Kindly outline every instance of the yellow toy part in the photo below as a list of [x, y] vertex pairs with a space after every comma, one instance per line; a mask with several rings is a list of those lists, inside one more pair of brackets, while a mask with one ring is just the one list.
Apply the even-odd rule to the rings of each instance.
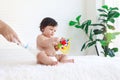
[[68, 40], [66, 45], [62, 46], [60, 49], [60, 51], [64, 54], [68, 54], [69, 53], [70, 45], [70, 40]]

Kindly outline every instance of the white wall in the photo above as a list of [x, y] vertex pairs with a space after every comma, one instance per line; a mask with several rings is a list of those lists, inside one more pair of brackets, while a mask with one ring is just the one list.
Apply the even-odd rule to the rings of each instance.
[[[40, 23], [41, 20], [45, 17], [51, 17], [57, 20], [58, 22], [58, 30], [56, 34], [56, 36], [70, 38], [71, 40], [71, 45], [70, 54], [73, 55], [79, 55], [84, 53], [80, 51], [82, 45], [84, 41], [86, 41], [87, 38], [83, 31], [77, 29], [73, 27], [69, 27], [68, 22], [71, 20], [76, 19], [74, 18], [80, 14], [82, 15], [82, 19], [84, 20], [89, 18], [88, 17], [93, 19], [94, 21], [95, 19], [96, 18], [91, 16], [95, 16], [94, 13], [96, 13], [95, 9], [96, 1], [94, 0], [88, 1], [90, 0], [0, 0], [0, 19], [4, 21], [10, 25], [18, 34], [21, 40], [24, 44], [30, 44], [28, 45], [34, 48], [35, 48], [36, 42], [36, 37], [40, 32], [38, 27]], [[92, 50], [90, 48], [89, 51], [85, 51], [85, 55], [86, 54], [91, 54], [95, 53], [95, 51], [93, 47]], [[90, 5], [91, 7], [87, 6]]]

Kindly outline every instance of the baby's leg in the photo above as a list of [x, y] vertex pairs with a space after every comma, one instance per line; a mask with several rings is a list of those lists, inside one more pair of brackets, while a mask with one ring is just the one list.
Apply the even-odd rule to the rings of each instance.
[[43, 51], [39, 53], [38, 52], [37, 58], [37, 62], [38, 64], [51, 65], [56, 65], [57, 63], [57, 61], [54, 61], [46, 55], [44, 51]]
[[57, 54], [59, 55], [56, 55], [57, 60], [63, 63], [70, 63], [68, 62], [73, 63], [74, 63], [74, 59], [68, 59], [66, 55], [62, 54]]

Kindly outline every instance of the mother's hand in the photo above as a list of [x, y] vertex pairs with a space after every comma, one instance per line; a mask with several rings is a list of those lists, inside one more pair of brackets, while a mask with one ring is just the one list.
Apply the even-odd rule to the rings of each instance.
[[0, 19], [0, 34], [2, 34], [8, 41], [13, 42], [18, 44], [22, 44], [21, 43], [15, 31], [8, 25], [2, 21]]

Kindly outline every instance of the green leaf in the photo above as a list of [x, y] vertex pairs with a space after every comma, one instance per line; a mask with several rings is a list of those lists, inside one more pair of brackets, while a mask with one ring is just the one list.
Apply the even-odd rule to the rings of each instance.
[[112, 39], [115, 39], [115, 35], [111, 33], [107, 33], [106, 32], [105, 37], [108, 43], [110, 43]]
[[87, 20], [85, 30], [86, 34], [88, 34], [88, 30], [90, 25], [91, 25], [91, 20]]
[[70, 26], [74, 26], [77, 22], [73, 21], [70, 21], [69, 24]]
[[84, 29], [86, 27], [87, 21], [85, 21], [81, 24], [81, 28]]
[[120, 16], [120, 13], [116, 11], [112, 11], [108, 13], [108, 17], [107, 19], [109, 22], [110, 19], [117, 18]]
[[99, 34], [103, 34], [104, 33], [103, 30], [96, 29], [93, 31], [95, 35]]
[[107, 5], [104, 5], [101, 7], [105, 9], [108, 10], [108, 6]]
[[91, 24], [91, 26], [102, 26], [103, 28], [107, 27], [103, 24]]
[[96, 41], [93, 41], [89, 43], [88, 42], [87, 47], [91, 47], [92, 45], [96, 44]]
[[100, 42], [102, 46], [107, 46], [108, 45], [107, 41], [103, 40], [98, 41]]
[[108, 54], [110, 57], [114, 57], [115, 55], [113, 50], [112, 49], [108, 49]]
[[109, 15], [105, 14], [100, 14], [100, 16], [107, 17]]
[[93, 36], [92, 31], [91, 29], [89, 38], [92, 42], [93, 40]]
[[82, 29], [84, 29], [85, 25], [86, 24], [82, 23], [81, 28]]
[[76, 19], [79, 25], [80, 25], [80, 21], [81, 15], [80, 15], [76, 17]]
[[96, 9], [100, 12], [108, 13], [104, 10], [102, 9]]
[[85, 50], [86, 48], [86, 44], [90, 41], [86, 41], [83, 45], [81, 49], [82, 52], [84, 48]]
[[82, 50], [86, 48], [85, 47], [86, 43], [84, 43], [81, 49], [81, 51], [84, 51]]
[[86, 34], [88, 34], [88, 29], [89, 25], [87, 25], [86, 24], [85, 29]]
[[81, 28], [81, 26], [77, 25], [74, 26], [77, 28]]
[[118, 18], [120, 15], [119, 11], [118, 13], [117, 11], [114, 16], [114, 18]]
[[111, 12], [113, 10], [120, 10], [116, 7], [112, 8], [111, 6], [110, 8]]
[[88, 26], [90, 26], [91, 22], [91, 20], [88, 20], [84, 21], [81, 25], [81, 29], [85, 29], [86, 35], [88, 32]]
[[120, 32], [114, 32], [112, 33], [106, 33], [105, 36], [106, 39], [109, 44], [114, 38], [115, 40], [116, 36], [120, 34]]
[[107, 57], [109, 49], [108, 46], [104, 46], [104, 48], [102, 45], [102, 47], [104, 51], [104, 56]]
[[120, 33], [120, 32], [113, 32], [114, 35], [119, 35]]
[[118, 48], [113, 48], [111, 49], [115, 52], [118, 52]]
[[99, 21], [103, 21], [100, 23], [106, 23], [107, 21], [107, 20], [103, 18], [104, 19], [99, 18]]
[[91, 25], [92, 20], [91, 22], [91, 20], [87, 20], [87, 25]]
[[115, 27], [113, 25], [107, 24], [107, 27], [112, 30], [115, 30]]
[[111, 21], [109, 22], [113, 23], [116, 21], [114, 19], [110, 19], [107, 21]]

